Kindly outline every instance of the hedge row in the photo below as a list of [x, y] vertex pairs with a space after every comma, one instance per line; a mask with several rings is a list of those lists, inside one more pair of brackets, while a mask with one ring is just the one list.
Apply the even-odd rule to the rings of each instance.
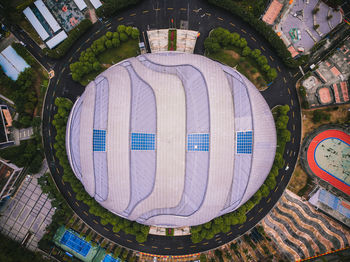
[[261, 55], [261, 50], [257, 49], [252, 50], [248, 47], [246, 39], [242, 37], [237, 33], [231, 33], [226, 29], [219, 27], [211, 31], [210, 36], [204, 40], [204, 44], [206, 52], [213, 53], [217, 52], [223, 48], [228, 48], [228, 49], [236, 47], [240, 50], [242, 56], [246, 57], [248, 56], [252, 58], [257, 64], [267, 79], [269, 81], [273, 81], [277, 76], [277, 72], [275, 68], [271, 68], [268, 64], [268, 60], [265, 56]]
[[218, 6], [227, 10], [233, 14], [241, 18], [260, 33], [271, 45], [278, 55], [282, 60], [286, 66], [293, 68], [297, 67], [302, 64], [306, 62], [309, 56], [302, 56], [297, 59], [293, 59], [290, 53], [281, 38], [275, 33], [271, 27], [261, 20], [256, 18], [253, 14], [243, 9], [232, 0], [206, 0], [212, 4]]
[[136, 236], [136, 241], [141, 242], [145, 242], [147, 239], [149, 227], [128, 220], [115, 215], [104, 208], [89, 195], [85, 190], [83, 186], [75, 176], [70, 166], [67, 156], [65, 146], [65, 142], [66, 126], [71, 108], [72, 108], [72, 102], [65, 98], [56, 98], [55, 103], [59, 111], [56, 113], [52, 122], [56, 130], [56, 132], [54, 148], [56, 152], [55, 154], [59, 161], [63, 169], [63, 180], [68, 183], [76, 194], [76, 199], [83, 202], [90, 207], [89, 212], [94, 215], [100, 217], [100, 221], [102, 225], [112, 224], [113, 228], [113, 232], [116, 233], [122, 230], [127, 234], [131, 234]]
[[108, 17], [113, 16], [116, 12], [129, 6], [138, 4], [141, 0], [106, 0], [102, 1], [104, 2], [102, 6], [97, 9], [96, 14], [100, 17]]
[[101, 70], [101, 65], [97, 58], [97, 56], [106, 50], [106, 49], [117, 48], [120, 46], [121, 42], [126, 42], [130, 38], [134, 39], [138, 39], [139, 35], [139, 30], [130, 26], [119, 25], [116, 32], [112, 32], [108, 31], [105, 35], [94, 41], [92, 45], [80, 54], [79, 61], [74, 63], [70, 64], [70, 68], [72, 75], [73, 81], [81, 81], [83, 77], [91, 72]]
[[77, 26], [68, 33], [68, 36], [63, 42], [53, 49], [44, 48], [46, 55], [47, 55], [52, 58], [58, 59], [62, 57], [68, 52], [71, 47], [88, 29], [92, 27], [92, 23], [89, 19], [85, 19], [80, 22], [78, 26]]
[[270, 191], [274, 189], [276, 185], [276, 178], [278, 175], [279, 171], [284, 165], [283, 154], [286, 143], [290, 140], [290, 133], [287, 129], [287, 124], [289, 120], [287, 114], [290, 109], [288, 105], [280, 106], [275, 110], [276, 114], [275, 118], [277, 133], [277, 147], [275, 159], [271, 170], [264, 183], [256, 193], [244, 204], [235, 211], [216, 218], [202, 225], [195, 226], [191, 228], [191, 239], [193, 243], [198, 243], [205, 239], [212, 239], [217, 234], [221, 232], [226, 233], [230, 231], [232, 225], [243, 224], [246, 220], [246, 213], [259, 203], [263, 197], [267, 197], [269, 195]]

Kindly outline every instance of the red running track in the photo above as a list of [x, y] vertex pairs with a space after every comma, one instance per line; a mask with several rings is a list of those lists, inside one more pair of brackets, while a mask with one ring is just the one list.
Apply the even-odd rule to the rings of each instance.
[[341, 140], [349, 145], [350, 143], [350, 136], [344, 132], [339, 130], [330, 129], [322, 132], [313, 138], [309, 146], [307, 153], [307, 159], [309, 166], [314, 174], [321, 178], [340, 190], [347, 194], [350, 194], [350, 187], [341, 180], [321, 169], [317, 164], [315, 160], [315, 156], [314, 154], [318, 144], [325, 139], [330, 138], [337, 138]]

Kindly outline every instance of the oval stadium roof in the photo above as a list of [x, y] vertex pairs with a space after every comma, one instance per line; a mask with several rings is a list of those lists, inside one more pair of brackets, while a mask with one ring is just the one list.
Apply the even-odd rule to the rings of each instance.
[[66, 145], [70, 163], [75, 174], [84, 186], [86, 191], [104, 207], [117, 215], [143, 224], [170, 227], [192, 226], [204, 223], [216, 217], [234, 210], [246, 202], [259, 188], [266, 178], [273, 164], [276, 145], [276, 132], [273, 118], [268, 105], [254, 85], [237, 71], [203, 56], [176, 52], [147, 54], [125, 60], [111, 67], [102, 73], [93, 81], [89, 83], [81, 97], [75, 102], [68, 121]]

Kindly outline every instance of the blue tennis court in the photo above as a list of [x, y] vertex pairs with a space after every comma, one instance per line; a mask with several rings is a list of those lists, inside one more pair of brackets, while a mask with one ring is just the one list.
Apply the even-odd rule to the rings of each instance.
[[246, 131], [244, 132], [237, 132], [236, 140], [237, 150], [237, 154], [252, 154], [253, 132], [252, 134], [252, 131]]
[[77, 236], [72, 233], [68, 231], [66, 231], [60, 241], [61, 244], [65, 245], [76, 252], [85, 257], [89, 252], [91, 248], [91, 244], [83, 240]]
[[131, 136], [131, 150], [155, 150], [155, 134], [139, 133], [132, 133]]
[[190, 151], [209, 151], [209, 134], [189, 134], [188, 137], [187, 146], [187, 150]]
[[108, 254], [108, 255], [105, 256], [102, 262], [119, 262], [122, 261], [118, 258], [116, 259], [112, 257], [112, 256]]

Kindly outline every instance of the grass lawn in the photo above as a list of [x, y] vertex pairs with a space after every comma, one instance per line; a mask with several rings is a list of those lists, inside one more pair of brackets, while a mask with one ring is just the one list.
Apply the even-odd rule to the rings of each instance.
[[263, 90], [267, 88], [267, 82], [263, 79], [263, 75], [259, 72], [259, 68], [253, 59], [245, 57], [245, 61], [240, 61], [241, 56], [237, 50], [226, 50], [222, 49], [215, 53], [207, 55], [210, 58], [218, 61], [227, 65], [231, 67], [236, 67], [237, 70], [248, 78], [259, 90]]
[[96, 76], [108, 68], [112, 65], [117, 63], [123, 60], [128, 58], [137, 56], [139, 53], [138, 40], [130, 39], [126, 42], [121, 44], [118, 48], [114, 48], [108, 49], [102, 53], [97, 56], [97, 58], [103, 67], [98, 71], [94, 71], [89, 73], [90, 74], [86, 74], [80, 82], [83, 86], [85, 86], [91, 81], [96, 78]]
[[102, 53], [98, 55], [97, 59], [98, 59], [101, 64], [115, 64], [127, 58], [133, 57], [137, 55], [139, 51], [138, 42], [138, 40], [130, 39], [126, 42], [121, 44], [118, 48], [114, 48], [108, 49]]

